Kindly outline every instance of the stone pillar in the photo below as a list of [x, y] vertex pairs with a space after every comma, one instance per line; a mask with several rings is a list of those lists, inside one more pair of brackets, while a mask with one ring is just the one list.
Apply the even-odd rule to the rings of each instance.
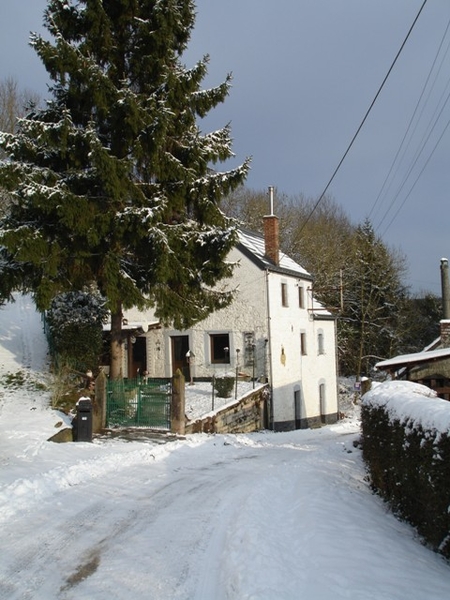
[[171, 432], [182, 435], [186, 434], [185, 433], [185, 378], [179, 368], [172, 379], [172, 392], [171, 415]]

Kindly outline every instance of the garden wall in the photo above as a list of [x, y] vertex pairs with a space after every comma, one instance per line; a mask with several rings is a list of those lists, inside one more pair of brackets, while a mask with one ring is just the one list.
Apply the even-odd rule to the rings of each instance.
[[263, 386], [254, 391], [249, 393], [240, 399], [232, 402], [218, 410], [210, 413], [201, 418], [186, 424], [186, 433], [246, 433], [265, 429], [266, 409], [267, 399], [269, 394], [269, 390], [268, 386]]
[[432, 390], [419, 384], [393, 381], [378, 385], [362, 397], [361, 409], [363, 457], [367, 465], [373, 488], [390, 504], [394, 512], [416, 527], [418, 532], [433, 549], [450, 559], [450, 402], [438, 398]]

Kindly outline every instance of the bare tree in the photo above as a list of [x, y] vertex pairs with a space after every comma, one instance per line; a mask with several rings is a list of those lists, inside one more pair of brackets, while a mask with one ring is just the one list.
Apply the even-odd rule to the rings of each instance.
[[[13, 133], [16, 131], [18, 119], [24, 117], [31, 108], [39, 105], [41, 100], [39, 95], [27, 89], [21, 90], [16, 80], [12, 77], [8, 77], [0, 81], [0, 132]], [[10, 201], [10, 196], [3, 188], [0, 181], [0, 217], [2, 216]], [[0, 159], [5, 158], [5, 152], [0, 149]]]
[[17, 81], [13, 77], [8, 77], [0, 81], [0, 131], [3, 132], [13, 133], [16, 129], [17, 119], [23, 117], [30, 107], [38, 105], [40, 101], [39, 95], [27, 89], [21, 90], [18, 85]]

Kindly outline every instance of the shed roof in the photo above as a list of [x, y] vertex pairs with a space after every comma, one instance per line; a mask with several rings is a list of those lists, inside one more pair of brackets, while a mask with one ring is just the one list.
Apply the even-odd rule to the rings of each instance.
[[433, 361], [445, 358], [450, 357], [450, 348], [442, 348], [437, 350], [423, 351], [422, 352], [400, 355], [391, 359], [385, 360], [380, 362], [375, 365], [377, 369], [384, 370], [396, 370], [405, 367], [412, 366], [416, 364]]

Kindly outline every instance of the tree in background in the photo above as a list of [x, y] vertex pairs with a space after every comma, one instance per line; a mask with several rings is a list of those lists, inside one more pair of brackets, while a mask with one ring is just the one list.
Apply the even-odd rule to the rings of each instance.
[[[30, 108], [39, 104], [40, 100], [38, 95], [28, 90], [20, 90], [17, 81], [10, 76], [0, 81], [0, 132], [5, 132], [12, 133], [16, 130], [17, 124], [17, 120], [25, 115]], [[0, 185], [0, 217], [3, 215], [10, 202], [10, 195]], [[0, 159], [4, 158], [5, 154], [0, 147]]]
[[405, 301], [402, 313], [402, 335], [399, 343], [401, 344], [400, 353], [404, 354], [423, 350], [427, 346], [437, 339], [440, 334], [440, 321], [442, 318], [442, 299], [434, 294], [425, 292], [408, 297]]
[[21, 90], [16, 80], [11, 77], [7, 77], [0, 81], [0, 131], [13, 133], [16, 129], [18, 119], [25, 116], [28, 110], [32, 107], [39, 105], [40, 101], [39, 95], [29, 90]]
[[20, 121], [18, 132], [0, 135], [0, 145], [11, 159], [0, 165], [0, 183], [12, 193], [13, 203], [0, 224], [2, 296], [12, 289], [32, 290], [38, 308], [45, 310], [56, 295], [95, 284], [111, 313], [111, 377], [120, 377], [122, 312], [124, 308], [154, 306], [157, 318], [183, 329], [231, 301], [232, 293], [215, 289], [215, 284], [232, 273], [232, 266], [224, 261], [236, 238], [236, 224], [220, 210], [220, 199], [242, 183], [248, 171], [249, 162], [227, 172], [212, 171], [211, 166], [232, 157], [229, 127], [203, 135], [196, 121], [227, 98], [231, 78], [213, 89], [200, 89], [207, 70], [207, 57], [188, 69], [180, 62], [194, 26], [195, 8], [192, 0], [66, 0], [49, 0], [43, 21], [53, 40], [34, 35], [31, 42], [53, 81], [52, 96], [45, 109], [36, 110]]
[[357, 379], [369, 363], [364, 363], [365, 357], [377, 356], [381, 358], [387, 358], [398, 352], [400, 337], [401, 313], [406, 296], [406, 289], [402, 283], [402, 276], [404, 272], [404, 264], [402, 258], [388, 249], [380, 238], [376, 236], [370, 222], [367, 220], [356, 228], [348, 261], [344, 268], [343, 307], [338, 326], [340, 334], [339, 341], [340, 365], [343, 374], [356, 374]]

